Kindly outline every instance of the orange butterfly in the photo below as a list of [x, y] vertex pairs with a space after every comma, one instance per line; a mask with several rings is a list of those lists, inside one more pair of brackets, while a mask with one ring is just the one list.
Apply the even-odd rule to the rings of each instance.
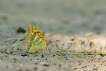
[[31, 24], [29, 24], [28, 27], [28, 31], [25, 41], [25, 48], [27, 52], [37, 52], [35, 51], [46, 49], [48, 45], [47, 45], [43, 35], [39, 29], [35, 26]]

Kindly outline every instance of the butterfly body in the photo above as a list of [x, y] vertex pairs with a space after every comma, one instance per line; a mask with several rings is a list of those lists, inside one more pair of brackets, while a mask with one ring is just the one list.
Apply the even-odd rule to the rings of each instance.
[[29, 24], [28, 27], [28, 33], [25, 40], [25, 48], [27, 52], [35, 52], [39, 50], [42, 50], [47, 48], [47, 45], [43, 35], [37, 27], [31, 24]]

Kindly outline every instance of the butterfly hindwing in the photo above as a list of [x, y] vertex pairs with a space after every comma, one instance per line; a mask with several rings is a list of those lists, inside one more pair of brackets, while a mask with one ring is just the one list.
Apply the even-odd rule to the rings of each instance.
[[47, 47], [46, 41], [45, 40], [42, 34], [37, 27], [36, 27], [31, 24], [29, 24], [28, 27], [28, 33], [25, 40], [25, 49], [29, 52], [35, 52], [39, 50], [46, 49]]

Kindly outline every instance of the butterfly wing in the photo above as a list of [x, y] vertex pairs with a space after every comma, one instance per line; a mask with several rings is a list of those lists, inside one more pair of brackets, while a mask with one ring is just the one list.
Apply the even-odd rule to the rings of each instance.
[[37, 27], [31, 24], [29, 24], [28, 27], [28, 34], [34, 33], [34, 34], [38, 36], [45, 42], [44, 36], [43, 35]]
[[36, 27], [31, 24], [29, 24], [28, 27], [28, 32], [27, 36], [25, 40], [25, 49], [29, 52], [35, 52], [39, 50], [46, 49], [47, 47], [46, 41], [45, 40], [42, 34], [37, 27]]

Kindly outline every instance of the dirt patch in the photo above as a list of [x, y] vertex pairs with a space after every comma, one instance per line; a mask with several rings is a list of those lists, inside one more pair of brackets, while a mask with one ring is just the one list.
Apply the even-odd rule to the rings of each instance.
[[[0, 71], [57, 71], [105, 71], [106, 69], [106, 42], [106, 34], [104, 34], [106, 29], [106, 19], [105, 21], [106, 15], [105, 5], [105, 0], [103, 1], [95, 0], [97, 1], [84, 0], [80, 0], [79, 2], [75, 0], [65, 0], [67, 1], [61, 0], [56, 1], [54, 0], [44, 0], [46, 1], [40, 0], [16, 0], [18, 1], [10, 0], [0, 0], [0, 51]], [[27, 32], [27, 27], [29, 23], [31, 23], [36, 26], [43, 32], [48, 45], [48, 49], [46, 50], [39, 51], [35, 53], [27, 53], [24, 48], [24, 45], [22, 44], [13, 47], [14, 43], [24, 34]], [[88, 35], [90, 31], [94, 34], [92, 35], [86, 36], [87, 33]], [[23, 37], [22, 42], [24, 39]]]

